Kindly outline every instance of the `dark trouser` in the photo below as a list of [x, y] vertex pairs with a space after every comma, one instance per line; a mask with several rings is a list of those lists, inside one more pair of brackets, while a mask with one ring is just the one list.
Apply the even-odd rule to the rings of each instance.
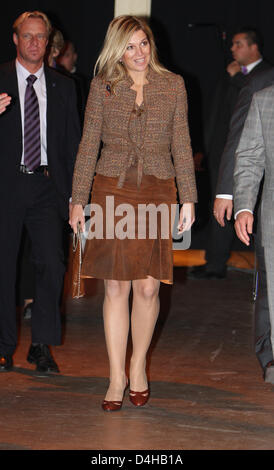
[[[269, 361], [273, 361], [273, 354], [270, 336], [271, 328], [267, 292], [267, 287], [266, 272], [264, 256], [264, 250], [262, 246], [260, 222], [258, 221], [256, 233], [254, 236], [256, 257], [257, 261], [258, 283], [257, 297], [255, 307], [254, 335], [255, 351], [257, 358], [263, 370]], [[215, 271], [220, 271], [224, 269], [227, 261], [229, 258], [233, 240], [235, 236], [234, 225], [234, 220], [227, 221], [224, 228], [219, 225], [216, 220], [212, 220], [211, 228], [208, 245], [206, 252], [206, 257], [208, 269]]]
[[235, 237], [234, 222], [233, 220], [229, 221], [225, 220], [225, 227], [221, 227], [213, 216], [211, 216], [209, 229], [209, 233], [205, 257], [207, 262], [207, 266], [209, 270], [216, 271], [222, 271], [226, 269], [226, 263], [230, 256], [232, 244]]
[[209, 162], [210, 185], [213, 198], [211, 202], [211, 209], [209, 223], [208, 240], [207, 240], [205, 257], [208, 269], [217, 272], [224, 271], [226, 268], [226, 263], [229, 259], [233, 242], [236, 236], [234, 226], [233, 213], [230, 221], [225, 219], [225, 227], [221, 227], [213, 215], [213, 208], [215, 200], [216, 188], [218, 179], [219, 167], [219, 159], [216, 158], [216, 153], [214, 158], [212, 158]]
[[267, 286], [266, 271], [264, 253], [264, 248], [262, 247], [261, 232], [261, 227], [259, 222], [258, 225], [257, 232], [254, 237], [257, 262], [258, 280], [258, 287], [257, 298], [255, 308], [255, 348], [256, 355], [262, 368], [264, 369], [268, 362], [273, 361], [273, 354], [270, 336], [271, 332], [270, 318], [267, 291]]
[[17, 280], [18, 305], [24, 305], [25, 299], [34, 299], [34, 266], [31, 257], [31, 243], [30, 238], [26, 230], [24, 228], [22, 240], [19, 251], [18, 269]]
[[0, 243], [2, 250], [2, 257], [0, 265], [0, 353], [5, 354], [13, 354], [17, 344], [16, 311], [15, 291], [17, 258], [24, 224], [31, 240], [33, 262], [35, 266], [35, 288], [34, 292], [35, 302], [32, 314], [32, 342], [57, 345], [61, 343], [60, 299], [62, 290], [64, 273], [63, 240], [63, 221], [59, 214], [56, 202], [56, 195], [50, 178], [40, 175], [21, 175], [17, 177], [15, 190], [1, 202], [0, 213], [1, 220]]

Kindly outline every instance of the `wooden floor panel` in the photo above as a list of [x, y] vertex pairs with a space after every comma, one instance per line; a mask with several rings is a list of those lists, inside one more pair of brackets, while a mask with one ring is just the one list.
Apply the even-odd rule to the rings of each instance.
[[[249, 271], [229, 270], [227, 279], [219, 281], [190, 281], [186, 279], [186, 268], [174, 267], [174, 286], [161, 285], [161, 310], [148, 359], [148, 372], [151, 389], [151, 399], [143, 409], [136, 409], [129, 401], [127, 390], [122, 410], [116, 413], [103, 413], [101, 403], [108, 385], [108, 363], [104, 339], [102, 316], [103, 285], [101, 281], [89, 280], [90, 295], [78, 300], [67, 299], [66, 310], [63, 314], [64, 330], [63, 345], [52, 350], [61, 371], [59, 377], [40, 376], [26, 360], [30, 339], [30, 321], [19, 320], [19, 343], [14, 357], [15, 365], [14, 371], [0, 374], [1, 399], [0, 449], [5, 450], [110, 450], [162, 449], [201, 450], [256, 450], [274, 449], [274, 431], [273, 416], [274, 412], [273, 387], [263, 381], [262, 372], [253, 351], [253, 326], [254, 304], [252, 300], [252, 289], [253, 277]], [[132, 347], [129, 341], [127, 368]]]

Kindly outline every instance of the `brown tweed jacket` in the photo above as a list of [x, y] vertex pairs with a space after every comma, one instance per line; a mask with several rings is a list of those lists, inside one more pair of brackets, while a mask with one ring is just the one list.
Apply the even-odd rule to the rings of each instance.
[[[158, 74], [150, 69], [147, 76], [148, 82], [144, 87], [143, 91], [146, 114], [146, 123], [143, 144], [139, 150], [138, 158], [141, 162], [143, 172], [161, 179], [176, 178], [180, 202], [197, 202], [197, 196], [193, 160], [189, 134], [187, 115], [187, 99], [184, 82], [181, 76], [170, 73], [163, 75]], [[115, 89], [115, 93], [110, 93], [107, 85], [100, 77], [96, 77], [92, 80], [86, 108], [83, 135], [80, 143], [75, 165], [73, 181], [72, 203], [86, 205], [88, 201], [92, 183], [95, 172], [109, 177], [119, 177], [117, 186], [122, 187], [132, 152], [132, 144], [130, 140], [128, 131], [130, 115], [134, 107], [137, 93], [131, 89], [133, 82], [130, 77], [119, 82]], [[100, 156], [97, 162], [98, 153], [101, 140], [103, 144]]]

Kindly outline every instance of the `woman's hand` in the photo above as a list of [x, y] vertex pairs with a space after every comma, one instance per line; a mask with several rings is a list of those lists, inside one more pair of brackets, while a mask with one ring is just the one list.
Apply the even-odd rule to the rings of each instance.
[[80, 224], [80, 228], [81, 232], [84, 232], [85, 228], [85, 218], [83, 208], [81, 204], [72, 204], [72, 207], [70, 212], [70, 216], [69, 223], [74, 233], [77, 233], [77, 229], [78, 221]]
[[190, 230], [191, 227], [195, 220], [195, 214], [194, 203], [184, 203], [181, 208], [180, 212], [178, 228], [178, 234], [182, 233], [186, 231]]

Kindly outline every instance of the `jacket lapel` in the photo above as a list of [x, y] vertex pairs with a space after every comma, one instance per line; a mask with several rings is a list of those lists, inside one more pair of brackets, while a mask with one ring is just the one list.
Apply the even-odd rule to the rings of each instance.
[[134, 108], [135, 98], [136, 100], [136, 95], [135, 91], [130, 88], [131, 84], [130, 84], [129, 80], [124, 80], [117, 85], [116, 92], [116, 100], [118, 100], [118, 106], [116, 101], [115, 105], [116, 109], [123, 109], [123, 116], [122, 114], [123, 121], [123, 127], [125, 134], [126, 138], [128, 137], [129, 123], [130, 115]]
[[13, 141], [16, 147], [15, 154], [19, 162], [21, 161], [22, 151], [22, 126], [21, 113], [19, 93], [17, 76], [15, 64], [15, 60], [9, 63], [9, 66], [6, 73], [6, 82], [3, 83], [3, 90], [7, 93], [12, 97], [11, 106], [7, 109], [6, 113], [11, 113], [12, 119], [12, 129]]
[[[124, 125], [124, 130], [126, 134], [126, 138], [128, 138], [129, 126], [129, 122], [130, 116], [134, 108], [135, 104], [136, 96], [136, 92], [130, 88], [133, 84], [133, 80], [129, 77], [129, 78], [122, 81], [117, 85], [117, 99], [121, 100], [120, 106], [117, 106], [117, 101], [114, 106], [119, 108], [117, 109], [123, 109]], [[155, 92], [152, 83], [155, 78], [155, 73], [150, 69], [148, 76], [148, 84], [144, 86], [143, 91], [144, 102], [145, 110], [150, 110], [155, 106], [155, 102], [157, 102], [157, 92]], [[146, 140], [146, 136], [151, 132], [147, 125], [145, 125], [145, 133], [143, 137], [143, 145]], [[146, 111], [146, 118], [148, 113]]]
[[253, 68], [248, 75], [249, 75], [249, 76], [257, 73], [264, 70], [265, 68], [265, 63], [263, 60]]
[[147, 120], [148, 112], [146, 112], [146, 117], [145, 130], [143, 138], [143, 146], [151, 133], [153, 133], [153, 129], [150, 128], [150, 124], [153, 120], [153, 117], [159, 98], [156, 87], [155, 88], [156, 73], [150, 69], [147, 76], [148, 82], [143, 88], [143, 94], [145, 110], [149, 110], [150, 120]]
[[54, 138], [56, 126], [55, 123], [58, 118], [56, 114], [58, 109], [58, 103], [59, 99], [57, 89], [57, 85], [54, 77], [49, 67], [45, 66], [44, 70], [45, 74], [46, 85], [47, 93], [47, 155], [49, 167], [51, 164], [51, 157], [54, 153]]

